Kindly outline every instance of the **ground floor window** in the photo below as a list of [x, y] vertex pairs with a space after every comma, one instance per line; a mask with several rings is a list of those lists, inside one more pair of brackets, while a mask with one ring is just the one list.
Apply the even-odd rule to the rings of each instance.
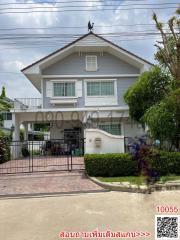
[[98, 128], [109, 133], [113, 135], [121, 135], [121, 124], [117, 123], [113, 123], [107, 124], [103, 123], [105, 124], [98, 124]]

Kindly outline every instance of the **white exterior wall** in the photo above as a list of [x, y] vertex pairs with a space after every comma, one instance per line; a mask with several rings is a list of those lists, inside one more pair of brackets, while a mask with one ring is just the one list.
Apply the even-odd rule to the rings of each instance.
[[[122, 136], [117, 136], [113, 135], [101, 130], [97, 129], [87, 129], [84, 131], [85, 141], [85, 153], [124, 153], [124, 137]], [[96, 146], [96, 140], [99, 139], [100, 139], [101, 142], [99, 146]]]
[[11, 129], [13, 122], [12, 120], [4, 120], [3, 123], [4, 128]]
[[136, 123], [130, 123], [124, 122], [124, 136], [126, 137], [130, 137], [134, 138], [135, 137], [139, 137], [146, 134], [145, 130], [144, 130], [140, 124]]

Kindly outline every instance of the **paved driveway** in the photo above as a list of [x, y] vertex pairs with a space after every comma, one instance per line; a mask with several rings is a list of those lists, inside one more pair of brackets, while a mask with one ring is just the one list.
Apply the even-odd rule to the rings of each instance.
[[70, 172], [66, 172], [54, 173], [56, 172], [42, 173], [25, 174], [15, 175], [6, 175], [0, 176], [0, 196], [7, 195], [16, 195], [29, 194], [27, 195], [45, 194], [64, 193], [87, 192], [102, 191], [103, 189], [94, 183], [86, 177], [84, 171], [74, 171]]
[[150, 232], [152, 236], [147, 238], [137, 238], [135, 239], [150, 240], [154, 240], [154, 217], [156, 213], [156, 205], [174, 205], [180, 208], [180, 192], [171, 191], [167, 192], [158, 192], [148, 195], [132, 193], [113, 192], [99, 193], [68, 195], [56, 197], [33, 198], [17, 199], [0, 199], [0, 239], [7, 240], [58, 240], [58, 233], [61, 231], [91, 231], [97, 229], [101, 230], [124, 231], [146, 231]]

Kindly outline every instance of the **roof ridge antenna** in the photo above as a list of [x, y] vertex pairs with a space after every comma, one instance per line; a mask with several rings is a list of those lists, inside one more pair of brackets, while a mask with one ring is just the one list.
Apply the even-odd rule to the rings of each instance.
[[90, 20], [88, 23], [88, 31], [91, 32], [92, 32], [92, 31], [94, 27], [94, 23], [91, 24]]

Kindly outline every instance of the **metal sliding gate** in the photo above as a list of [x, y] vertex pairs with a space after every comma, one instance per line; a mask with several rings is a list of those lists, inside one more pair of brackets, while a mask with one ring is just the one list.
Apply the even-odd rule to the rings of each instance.
[[0, 162], [0, 175], [5, 174], [28, 173], [37, 172], [60, 171], [70, 171], [77, 170], [75, 171], [84, 170], [84, 139], [55, 139], [57, 140], [35, 141], [12, 142], [6, 144], [6, 151], [3, 157]]

